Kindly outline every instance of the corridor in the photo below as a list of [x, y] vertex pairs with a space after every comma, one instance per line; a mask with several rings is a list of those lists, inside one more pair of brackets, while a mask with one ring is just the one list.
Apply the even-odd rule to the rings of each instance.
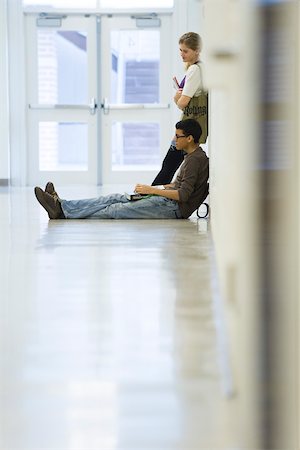
[[[198, 219], [195, 214], [188, 220], [50, 221], [34, 197], [32, 188], [13, 188], [1, 187], [0, 191], [1, 305], [1, 366], [1, 450], [212, 450], [237, 447], [232, 420], [235, 414], [225, 414], [227, 380], [222, 315], [212, 291], [213, 252], [208, 220]], [[82, 187], [60, 187], [59, 194], [66, 198], [84, 198], [121, 190], [124, 186]]]

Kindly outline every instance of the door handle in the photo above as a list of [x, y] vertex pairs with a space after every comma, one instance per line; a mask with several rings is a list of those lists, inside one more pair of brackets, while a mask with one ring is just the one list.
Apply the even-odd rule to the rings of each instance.
[[110, 109], [108, 100], [105, 96], [105, 98], [103, 98], [103, 102], [101, 106], [103, 110], [103, 114], [106, 115], [110, 114], [109, 113], [109, 109]]
[[93, 115], [96, 113], [97, 104], [96, 101], [95, 97], [92, 97], [91, 101], [89, 105], [90, 114]]
[[110, 104], [107, 98], [104, 98], [101, 107], [103, 110], [104, 115], [108, 115], [110, 110], [142, 110], [169, 109], [171, 104], [167, 103], [129, 103], [114, 103]]
[[89, 110], [90, 114], [93, 115], [97, 112], [96, 111], [97, 107], [96, 98], [92, 97], [90, 104], [30, 104], [28, 105], [29, 109], [36, 110], [68, 110]]

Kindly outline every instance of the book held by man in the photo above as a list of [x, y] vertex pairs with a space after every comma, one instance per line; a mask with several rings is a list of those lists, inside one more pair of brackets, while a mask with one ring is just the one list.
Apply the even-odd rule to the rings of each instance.
[[[150, 194], [142, 194], [135, 192], [128, 192], [130, 193], [125, 192], [124, 194], [129, 201], [134, 201], [139, 200], [144, 198], [149, 197], [152, 195]], [[159, 189], [165, 189], [164, 186], [165, 185], [156, 185], [158, 186], [153, 186], [154, 188]]]
[[129, 201], [132, 201], [139, 200], [148, 196], [148, 194], [140, 194], [135, 192], [131, 192], [129, 193], [125, 192], [124, 194]]

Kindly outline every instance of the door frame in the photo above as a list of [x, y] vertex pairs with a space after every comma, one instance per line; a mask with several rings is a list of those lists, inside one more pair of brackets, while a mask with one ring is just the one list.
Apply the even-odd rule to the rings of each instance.
[[[82, 104], [40, 104], [38, 100], [38, 73], [37, 66], [38, 62], [37, 51], [37, 20], [46, 20], [50, 15], [45, 18], [35, 14], [27, 15], [25, 22], [27, 61], [27, 123], [28, 127], [27, 144], [27, 181], [29, 185], [46, 182], [51, 178], [58, 184], [72, 184], [76, 183], [97, 184], [98, 180], [98, 114], [97, 101], [99, 84], [97, 78], [97, 62], [98, 58], [97, 35], [98, 22], [95, 15], [72, 15], [60, 14], [51, 14], [49, 22], [53, 20], [62, 23], [59, 27], [48, 25], [40, 29], [80, 30], [87, 31], [87, 77], [88, 99], [94, 98], [95, 109], [90, 103]], [[38, 131], [39, 123], [44, 121], [74, 123], [86, 123], [88, 131], [87, 144], [88, 148], [87, 163], [87, 169], [70, 170], [40, 170], [38, 166], [39, 162], [39, 152]]]
[[[171, 33], [171, 15], [159, 14], [155, 16], [154, 20], [160, 21], [161, 26], [138, 27], [137, 23], [139, 19], [139, 15], [128, 14], [124, 15], [114, 14], [101, 17], [101, 45], [106, 49], [110, 49], [110, 31], [114, 29], [133, 30], [155, 29], [159, 28], [160, 32], [160, 54], [163, 61], [160, 67], [159, 76], [159, 86], [160, 90], [159, 99], [159, 103], [144, 103], [140, 104], [124, 103], [110, 103], [109, 98], [111, 86], [111, 72], [106, 68], [110, 66], [111, 53], [108, 50], [102, 61], [101, 74], [103, 96], [101, 98], [102, 107], [101, 116], [101, 125], [102, 147], [103, 151], [101, 157], [103, 168], [103, 183], [134, 183], [138, 180], [150, 183], [159, 169], [160, 163], [157, 168], [130, 168], [122, 170], [113, 170], [111, 166], [112, 144], [112, 122], [125, 122], [124, 118], [125, 114], [127, 123], [143, 122], [147, 123], [152, 122], [159, 122], [160, 126], [160, 161], [161, 161], [169, 147], [172, 136], [172, 111], [170, 105], [173, 92], [172, 83], [172, 71], [171, 73], [172, 59], [171, 54], [167, 50], [168, 37]], [[167, 122], [171, 123], [168, 127], [163, 125]], [[150, 23], [153, 18], [151, 15], [148, 19]], [[143, 21], [147, 19], [144, 14]]]
[[[104, 126], [103, 123], [103, 105], [101, 99], [103, 98], [102, 77], [100, 60], [102, 44], [101, 39], [101, 32], [102, 22], [107, 14], [92, 13], [88, 16], [95, 18], [96, 46], [95, 67], [96, 89], [97, 89], [96, 98], [97, 107], [96, 121], [97, 132], [96, 156], [93, 166], [95, 170], [93, 178], [89, 176], [77, 178], [76, 183], [102, 184], [108, 181], [104, 173], [103, 148], [106, 146], [102, 131]], [[169, 94], [172, 90], [170, 88], [170, 92], [164, 97], [165, 103], [169, 109], [170, 126], [166, 127], [165, 135], [161, 140], [161, 159], [163, 158], [169, 146], [173, 131], [172, 124], [176, 122], [179, 118], [179, 113], [174, 106]], [[27, 136], [26, 143], [27, 141], [27, 156], [25, 160], [25, 183], [31, 186], [28, 167], [29, 169], [28, 155], [30, 147], [29, 143], [33, 138], [29, 135], [29, 131], [30, 120], [37, 120], [32, 113], [31, 119], [24, 109], [27, 126], [25, 132]], [[59, 179], [59, 184], [68, 184], [74, 182], [71, 175], [67, 172], [52, 172], [46, 172], [43, 182], [50, 178]], [[171, 25], [171, 18], [173, 13], [159, 13], [158, 17], [169, 20], [169, 25], [166, 27], [165, 36], [160, 39], [169, 42], [169, 35], [173, 36], [174, 31]], [[162, 66], [162, 73], [160, 73], [160, 78], [169, 79], [169, 72], [174, 71], [174, 59], [170, 53], [170, 59], [169, 63]], [[143, 180], [149, 181], [156, 172], [156, 170], [149, 174], [149, 170], [144, 173], [136, 172], [133, 180], [131, 173], [124, 182], [133, 182], [137, 175]], [[150, 105], [145, 112], [145, 120], [149, 120], [149, 118], [153, 112], [154, 108]], [[26, 19], [31, 16], [37, 18], [38, 13], [26, 13], [22, 16]], [[84, 14], [62, 13], [61, 14], [71, 17], [83, 16]], [[113, 15], [127, 18], [132, 16], [132, 14], [126, 13]], [[24, 102], [27, 109], [29, 102], [29, 93], [27, 93], [27, 98]], [[45, 111], [40, 110], [40, 114], [46, 116]], [[118, 178], [109, 182], [119, 182]], [[26, 23], [25, 19], [24, 30]]]

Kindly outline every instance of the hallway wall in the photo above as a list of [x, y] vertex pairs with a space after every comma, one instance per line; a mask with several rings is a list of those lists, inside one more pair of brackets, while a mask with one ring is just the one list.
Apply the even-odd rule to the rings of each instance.
[[300, 445], [299, 424], [299, 390], [300, 386], [299, 367], [299, 302], [300, 298], [299, 281], [299, 208], [300, 192], [299, 149], [299, 106], [300, 102], [299, 91], [299, 1], [293, 1], [267, 5], [262, 8], [261, 19], [264, 25], [265, 52], [268, 56], [264, 61], [265, 87], [268, 93], [262, 101], [262, 116], [266, 125], [264, 127], [267, 132], [269, 123], [277, 125], [268, 136], [266, 132], [262, 149], [265, 165], [262, 172], [263, 183], [261, 196], [263, 215], [262, 225], [263, 251], [265, 263], [263, 275], [263, 318], [265, 325], [265, 357], [266, 393], [265, 416], [267, 420], [266, 449], [281, 448], [298, 449]]
[[299, 355], [296, 350], [299, 343], [299, 181], [299, 137], [295, 134], [299, 121], [299, 88], [296, 84], [298, 59], [294, 52], [299, 46], [297, 35], [299, 28], [299, 2], [261, 2], [260, 7], [251, 1], [207, 0], [205, 4], [205, 40], [207, 48], [207, 79], [211, 92], [210, 151], [210, 192], [211, 220], [220, 286], [219, 294], [224, 305], [229, 344], [230, 364], [233, 380], [233, 396], [227, 403], [236, 403], [242, 448], [284, 448], [290, 450], [298, 449], [299, 404], [296, 400], [299, 389]]
[[206, 0], [205, 8], [206, 75], [208, 86], [211, 90], [210, 113], [210, 198], [212, 231], [215, 245], [217, 270], [219, 279], [221, 303], [223, 305], [229, 344], [229, 365], [231, 372], [233, 387], [232, 397], [227, 402], [236, 404], [241, 444], [242, 448], [261, 448], [262, 439], [260, 410], [259, 406], [260, 390], [258, 375], [260, 371], [260, 327], [258, 290], [259, 286], [260, 256], [258, 241], [259, 212], [258, 195], [258, 135], [256, 126], [258, 89], [257, 52], [257, 42], [252, 38], [257, 34], [256, 25], [256, 17], [253, 2], [237, 2]]

